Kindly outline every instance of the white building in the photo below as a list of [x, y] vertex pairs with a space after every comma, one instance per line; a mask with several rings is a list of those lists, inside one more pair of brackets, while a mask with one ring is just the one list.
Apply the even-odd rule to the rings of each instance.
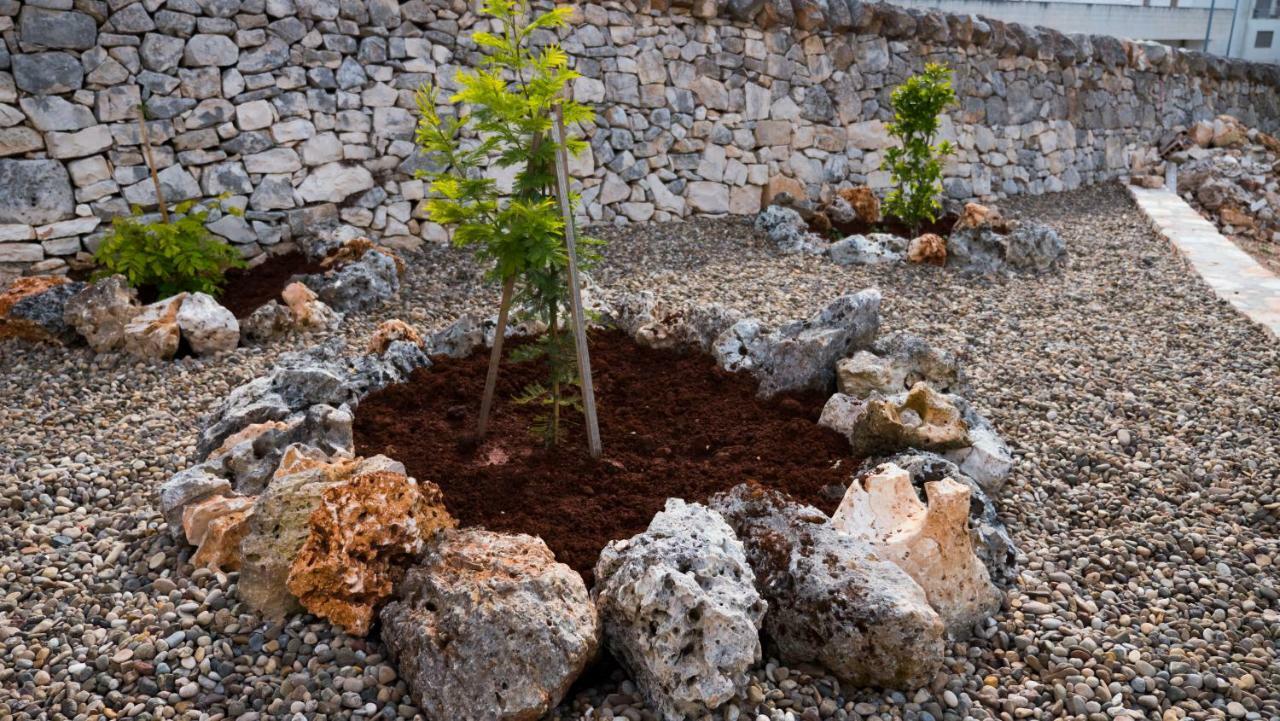
[[1280, 0], [890, 0], [899, 5], [981, 15], [1006, 21], [1050, 27], [1066, 33], [1109, 35], [1137, 40], [1149, 40], [1179, 47], [1206, 49], [1216, 54], [1262, 62], [1280, 63]]

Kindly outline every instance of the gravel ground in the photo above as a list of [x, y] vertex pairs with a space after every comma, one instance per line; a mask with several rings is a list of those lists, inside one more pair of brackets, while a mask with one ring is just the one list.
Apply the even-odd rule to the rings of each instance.
[[[717, 300], [776, 320], [806, 315], [839, 293], [878, 284], [884, 294], [884, 330], [909, 329], [964, 357], [973, 385], [972, 398], [1000, 427], [1020, 458], [1000, 505], [1025, 556], [1005, 607], [980, 638], [952, 645], [944, 670], [930, 687], [908, 695], [842, 688], [818, 670], [764, 665], [747, 695], [724, 708], [727, 719], [916, 718], [1280, 718], [1280, 573], [1276, 568], [1280, 514], [1280, 345], [1214, 297], [1146, 227], [1120, 188], [1106, 187], [1004, 203], [1006, 214], [1048, 221], [1065, 235], [1072, 256], [1065, 270], [1040, 278], [972, 280], [931, 267], [841, 268], [817, 258], [777, 257], [740, 221], [705, 221], [602, 232], [613, 242], [595, 277], [608, 288], [660, 289], [665, 297]], [[0, 343], [0, 645], [0, 718], [411, 718], [417, 713], [377, 641], [350, 638], [309, 617], [268, 625], [240, 605], [226, 576], [194, 570], [162, 527], [151, 497], [156, 484], [189, 462], [199, 416], [231, 388], [264, 370], [278, 353], [317, 340], [314, 335], [220, 358], [155, 365], [16, 343]], [[454, 250], [431, 248], [414, 255], [407, 291], [391, 307], [348, 321], [338, 334], [357, 347], [382, 318], [397, 317], [434, 329], [497, 295], [490, 287], [477, 290], [477, 269]], [[650, 719], [629, 683], [615, 677], [575, 691], [556, 715]]]

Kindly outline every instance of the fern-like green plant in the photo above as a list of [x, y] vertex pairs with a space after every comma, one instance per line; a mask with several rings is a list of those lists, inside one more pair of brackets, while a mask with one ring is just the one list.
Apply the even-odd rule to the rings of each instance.
[[[504, 300], [511, 300], [505, 289], [514, 288], [515, 301], [548, 329], [544, 337], [520, 350], [522, 358], [545, 357], [550, 367], [548, 382], [532, 385], [519, 400], [546, 406], [549, 414], [535, 425], [551, 446], [558, 442], [562, 408], [578, 407], [571, 388], [578, 383], [572, 338], [563, 320], [568, 293], [568, 255], [564, 237], [564, 223], [554, 192], [556, 143], [552, 136], [552, 110], [558, 105], [568, 128], [593, 121], [593, 114], [589, 107], [569, 99], [566, 89], [579, 75], [568, 67], [568, 55], [556, 44], [534, 47], [534, 34], [566, 27], [573, 10], [565, 4], [531, 17], [525, 0], [486, 0], [480, 12], [496, 20], [496, 30], [473, 33], [472, 40], [486, 53], [477, 69], [457, 74], [458, 91], [447, 99], [453, 114], [441, 115], [438, 90], [424, 85], [415, 97], [421, 118], [416, 129], [416, 143], [435, 169], [418, 172], [431, 186], [425, 209], [432, 220], [451, 228], [454, 244], [473, 249], [478, 258], [489, 265], [489, 277], [504, 284]], [[511, 193], [505, 196], [485, 170], [491, 167], [516, 169]], [[563, 139], [567, 153], [577, 154], [587, 146], [583, 138], [572, 135]], [[580, 264], [590, 263], [593, 240], [579, 241]]]
[[957, 99], [951, 85], [949, 70], [944, 65], [929, 63], [922, 73], [913, 76], [893, 91], [891, 98], [894, 114], [893, 121], [887, 125], [888, 133], [902, 144], [886, 150], [882, 167], [886, 166], [894, 186], [885, 201], [885, 211], [911, 226], [917, 235], [922, 223], [935, 221], [941, 206], [939, 198], [942, 174], [941, 159], [954, 151], [950, 141], [934, 142], [940, 127], [941, 113]]
[[[244, 262], [235, 248], [210, 233], [204, 226], [211, 207], [188, 201], [174, 206], [170, 212], [178, 220], [145, 222], [140, 208], [133, 208], [133, 216], [122, 216], [113, 220], [112, 228], [94, 255], [100, 267], [97, 277], [115, 274], [122, 274], [133, 287], [154, 287], [162, 299], [185, 291], [216, 294], [222, 286], [226, 269], [244, 267]], [[239, 214], [239, 208], [229, 208], [227, 212]]]

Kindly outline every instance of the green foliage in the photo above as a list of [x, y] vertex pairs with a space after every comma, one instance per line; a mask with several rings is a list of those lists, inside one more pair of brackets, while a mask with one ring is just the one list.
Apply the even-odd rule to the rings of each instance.
[[[123, 274], [132, 287], [154, 286], [162, 299], [184, 291], [216, 294], [222, 284], [225, 270], [245, 265], [235, 248], [214, 236], [204, 227], [210, 208], [188, 201], [174, 206], [170, 212], [178, 219], [171, 222], [143, 222], [141, 209], [134, 207], [133, 216], [115, 218], [111, 229], [94, 256], [101, 267], [98, 276]], [[239, 215], [239, 209], [229, 208], [227, 212]]]
[[924, 72], [913, 76], [892, 92], [894, 119], [887, 127], [889, 134], [901, 141], [901, 146], [887, 149], [884, 161], [895, 187], [885, 200], [885, 211], [911, 225], [917, 231], [922, 223], [935, 220], [941, 207], [938, 197], [941, 190], [941, 159], [954, 150], [949, 140], [934, 144], [940, 125], [941, 112], [956, 101], [947, 67], [933, 63], [926, 65]]
[[[528, 347], [527, 355], [545, 357], [550, 367], [549, 381], [528, 388], [521, 400], [549, 407], [547, 422], [538, 424], [550, 445], [558, 441], [561, 410], [579, 403], [571, 397], [578, 382], [571, 330], [561, 321], [568, 298], [568, 257], [561, 211], [554, 193], [556, 144], [552, 136], [553, 108], [559, 105], [567, 128], [594, 120], [589, 107], [568, 98], [567, 87], [579, 75], [568, 67], [568, 55], [556, 44], [533, 48], [534, 35], [566, 26], [573, 10], [565, 4], [531, 17], [525, 0], [486, 0], [480, 12], [496, 19], [497, 31], [473, 33], [472, 40], [486, 52], [478, 69], [457, 74], [458, 91], [447, 99], [453, 114], [441, 115], [438, 90], [428, 85], [420, 89], [416, 98], [420, 117], [415, 140], [431, 168], [418, 174], [429, 182], [431, 195], [425, 206], [431, 219], [452, 229], [454, 244], [472, 248], [494, 280], [517, 279], [517, 303], [549, 329], [545, 337]], [[505, 196], [485, 171], [491, 167], [516, 170], [511, 195]], [[591, 263], [593, 240], [579, 240], [579, 267]], [[574, 155], [587, 147], [583, 138], [572, 135], [564, 140], [567, 152]]]

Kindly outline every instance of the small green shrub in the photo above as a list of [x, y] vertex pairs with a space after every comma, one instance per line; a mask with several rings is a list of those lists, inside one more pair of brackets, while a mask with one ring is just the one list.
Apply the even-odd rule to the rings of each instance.
[[[133, 216], [116, 218], [109, 233], [94, 256], [101, 267], [99, 276], [123, 274], [132, 287], [154, 286], [162, 299], [183, 292], [203, 292], [215, 295], [221, 287], [226, 269], [244, 266], [244, 262], [235, 248], [213, 235], [204, 227], [210, 208], [190, 201], [175, 205], [171, 213], [179, 218], [171, 222], [143, 222], [141, 210], [135, 207]], [[238, 215], [239, 209], [231, 208], [226, 211]]]
[[939, 199], [942, 171], [940, 159], [952, 153], [953, 147], [949, 141], [934, 143], [940, 124], [941, 112], [956, 101], [947, 67], [930, 63], [922, 73], [913, 76], [893, 91], [891, 98], [895, 117], [887, 127], [889, 134], [901, 142], [901, 146], [887, 149], [884, 162], [895, 186], [886, 198], [885, 211], [912, 226], [918, 234], [921, 223], [934, 221], [941, 206]]

